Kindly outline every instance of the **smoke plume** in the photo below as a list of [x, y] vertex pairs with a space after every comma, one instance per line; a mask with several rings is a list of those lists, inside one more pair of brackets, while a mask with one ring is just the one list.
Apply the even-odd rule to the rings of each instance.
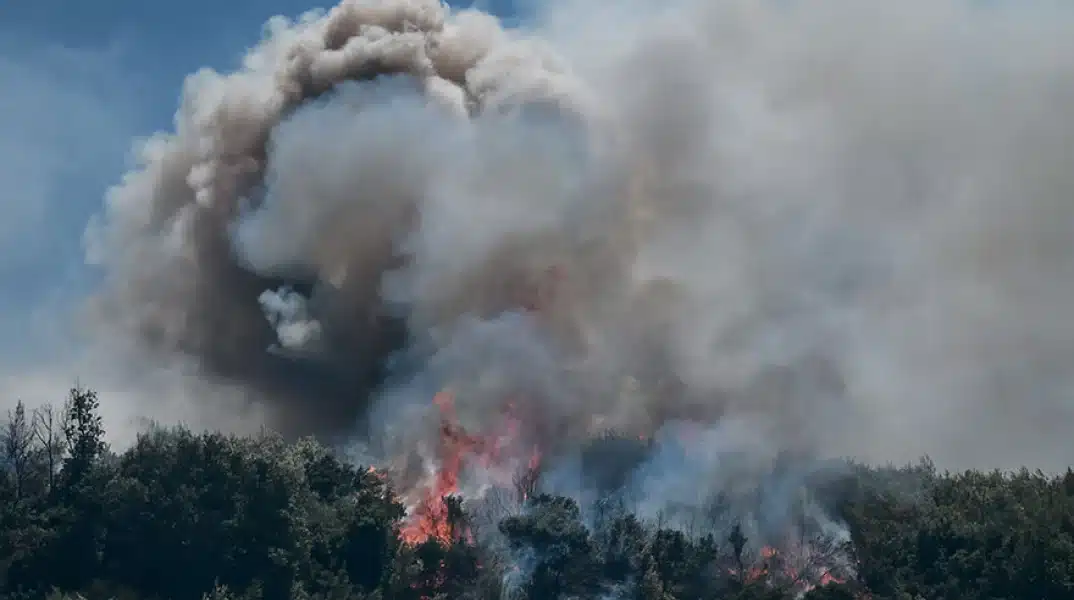
[[507, 29], [482, 11], [450, 9], [433, 0], [345, 0], [327, 12], [271, 21], [236, 73], [198, 72], [187, 80], [173, 130], [140, 145], [138, 165], [110, 192], [104, 214], [90, 229], [90, 255], [107, 276], [92, 313], [98, 326], [160, 361], [180, 360], [206, 382], [256, 398], [273, 426], [288, 433], [364, 439], [377, 457], [418, 456], [405, 479], [423, 479], [444, 434], [435, 394], [450, 393], [452, 416], [468, 436], [510, 430], [508, 446], [484, 472], [513, 471], [538, 447], [550, 466], [548, 484], [578, 491], [589, 485], [572, 465], [586, 441], [608, 429], [655, 440], [683, 436], [683, 422], [698, 428], [693, 466], [678, 468], [669, 450], [659, 450], [628, 478], [649, 492], [641, 506], [662, 510], [671, 496], [707, 495], [783, 453], [903, 461], [928, 453], [947, 466], [1055, 466], [1068, 462], [1074, 413], [1074, 323], [1065, 317], [1074, 300], [1074, 41], [1071, 10], [1031, 3], [985, 7], [967, 0], [550, 2], [525, 29]]

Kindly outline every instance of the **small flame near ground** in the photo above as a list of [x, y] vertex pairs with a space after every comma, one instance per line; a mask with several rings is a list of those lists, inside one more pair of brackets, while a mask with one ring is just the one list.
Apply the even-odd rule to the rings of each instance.
[[[760, 562], [754, 566], [745, 569], [742, 578], [745, 582], [755, 582], [776, 580], [787, 583], [799, 596], [803, 595], [816, 588], [830, 585], [846, 583], [846, 579], [839, 577], [832, 573], [832, 569], [822, 565], [811, 565], [799, 568], [793, 565], [803, 562], [771, 546], [763, 546], [760, 552]], [[733, 575], [738, 575], [740, 570], [732, 568], [728, 572]]]

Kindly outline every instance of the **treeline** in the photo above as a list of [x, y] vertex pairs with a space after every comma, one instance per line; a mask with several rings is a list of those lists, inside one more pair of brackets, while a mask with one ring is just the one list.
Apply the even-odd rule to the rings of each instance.
[[[1074, 597], [1074, 472], [1052, 477], [1038, 472], [940, 474], [927, 462], [907, 468], [872, 469], [853, 464], [818, 492], [829, 511], [848, 524], [851, 540], [811, 539], [809, 555], [761, 548], [739, 526], [699, 533], [641, 520], [619, 505], [610, 505], [596, 521], [569, 498], [533, 493], [498, 512], [477, 514], [446, 498], [449, 538], [413, 545], [399, 540], [404, 511], [389, 484], [373, 470], [353, 466], [311, 440], [289, 443], [269, 434], [244, 438], [174, 429], [150, 431], [121, 454], [108, 450], [94, 392], [75, 388], [64, 406], [27, 411], [21, 404], [7, 415], [0, 438], [0, 598], [7, 600], [49, 598], [199, 600], [377, 599], [382, 600], [566, 600], [825, 599], [960, 600], [987, 599], [1050, 600]], [[489, 536], [488, 514], [497, 515]]]

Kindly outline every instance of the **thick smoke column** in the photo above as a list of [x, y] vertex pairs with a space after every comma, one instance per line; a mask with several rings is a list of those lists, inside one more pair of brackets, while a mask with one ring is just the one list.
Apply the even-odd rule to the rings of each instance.
[[[459, 422], [469, 431], [489, 431], [511, 411], [522, 425], [514, 443], [540, 446], [563, 465], [594, 432], [610, 429], [659, 438], [685, 421], [704, 424], [705, 455], [689, 478], [722, 484], [730, 461], [747, 471], [784, 451], [906, 460], [927, 452], [950, 464], [1061, 465], [1072, 415], [1074, 332], [1065, 313], [1074, 300], [1074, 201], [1074, 39], [1068, 10], [977, 8], [967, 1], [761, 2], [743, 0], [550, 4], [533, 31], [507, 30], [481, 11], [452, 11], [432, 0], [345, 0], [331, 11], [292, 22], [276, 18], [236, 73], [201, 72], [188, 79], [173, 133], [152, 139], [141, 150], [139, 167], [114, 189], [93, 234], [92, 255], [108, 276], [94, 313], [106, 329], [133, 338], [156, 356], [194, 359], [203, 378], [244, 387], [267, 405], [273, 425], [295, 434], [349, 435], [367, 425], [378, 453], [434, 456], [440, 428], [433, 395], [449, 388]], [[650, 490], [678, 490], [675, 474], [655, 467], [638, 472]], [[550, 482], [577, 489], [566, 466]]]
[[146, 167], [114, 192], [103, 253], [115, 282], [101, 302], [107, 318], [131, 329], [152, 347], [196, 356], [209, 376], [248, 381], [280, 409], [279, 425], [331, 433], [351, 431], [391, 354], [466, 315], [486, 319], [542, 301], [566, 278], [590, 287], [550, 299], [549, 322], [581, 344], [579, 322], [618, 291], [627, 292], [629, 175], [619, 157], [601, 155], [597, 114], [587, 104], [583, 86], [535, 44], [505, 32], [487, 15], [470, 11], [454, 16], [434, 2], [347, 2], [327, 14], [292, 25], [276, 21], [267, 41], [248, 58], [246, 70], [228, 77], [203, 72], [189, 81], [175, 135], [147, 145]]

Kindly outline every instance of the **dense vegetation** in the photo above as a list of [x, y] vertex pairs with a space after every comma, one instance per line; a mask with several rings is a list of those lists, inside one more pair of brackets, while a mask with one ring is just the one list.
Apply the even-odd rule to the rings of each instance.
[[[450, 543], [405, 544], [398, 535], [404, 511], [385, 481], [371, 470], [353, 466], [311, 440], [291, 444], [269, 434], [246, 439], [177, 429], [151, 431], [118, 456], [107, 449], [95, 394], [75, 389], [62, 409], [12, 410], [1, 434], [3, 475], [0, 479], [0, 599], [68, 597], [135, 599], [383, 599], [464, 598], [686, 600], [712, 598], [776, 600], [801, 596], [803, 565], [777, 564], [790, 559], [757, 550], [739, 526], [715, 534], [682, 531], [639, 520], [625, 510], [610, 509], [598, 522], [584, 517], [574, 500], [535, 493], [495, 522], [496, 536], [471, 536], [472, 515], [448, 498], [449, 517], [457, 532]], [[852, 465], [823, 491], [824, 503], [850, 526], [852, 541], [832, 552], [848, 552], [856, 576], [834, 578], [804, 594], [806, 598], [987, 599], [1049, 600], [1074, 597], [1074, 472], [1052, 478], [1039, 472], [938, 474], [928, 462], [913, 467], [875, 470]]]

